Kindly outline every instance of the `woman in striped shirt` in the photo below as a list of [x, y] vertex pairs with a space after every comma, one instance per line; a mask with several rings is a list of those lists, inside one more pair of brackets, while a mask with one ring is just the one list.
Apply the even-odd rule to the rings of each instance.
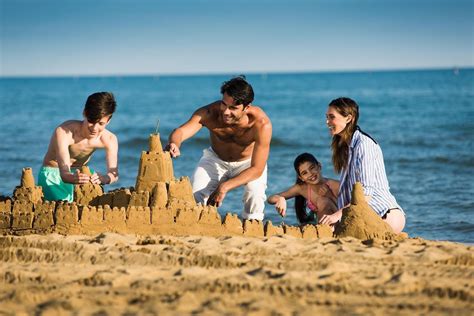
[[363, 185], [367, 202], [378, 215], [391, 226], [395, 233], [401, 232], [405, 225], [405, 214], [389, 190], [389, 186], [385, 170], [382, 151], [380, 147], [374, 139], [362, 131], [357, 124], [359, 116], [359, 109], [357, 103], [350, 98], [342, 97], [330, 102], [326, 115], [326, 122], [333, 137], [332, 142], [332, 160], [336, 172], [341, 173], [338, 200], [338, 211], [330, 215], [324, 215], [319, 222], [325, 224], [333, 224], [339, 221], [342, 215], [342, 209], [350, 204], [352, 188], [356, 181]]

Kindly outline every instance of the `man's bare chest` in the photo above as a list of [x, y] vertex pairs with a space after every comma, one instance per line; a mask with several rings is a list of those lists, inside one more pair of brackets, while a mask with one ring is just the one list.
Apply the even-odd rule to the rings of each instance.
[[252, 134], [250, 129], [241, 130], [223, 129], [219, 128], [211, 129], [211, 134], [216, 140], [227, 143], [234, 143], [243, 146], [249, 145], [254, 142], [254, 135]]
[[69, 151], [71, 158], [79, 159], [89, 157], [99, 146], [93, 142], [84, 140], [70, 145], [69, 147]]

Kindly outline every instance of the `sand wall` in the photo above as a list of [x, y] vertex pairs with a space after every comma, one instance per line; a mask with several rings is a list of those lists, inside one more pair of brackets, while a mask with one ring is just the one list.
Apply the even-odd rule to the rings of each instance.
[[98, 233], [107, 232], [144, 235], [149, 234], [161, 234], [178, 236], [191, 235], [216, 236], [237, 236], [260, 237], [286, 234], [300, 238], [309, 238], [332, 237], [331, 227], [321, 225], [289, 226], [273, 226], [271, 221], [242, 220], [235, 214], [228, 213], [223, 220], [214, 206], [190, 205], [187, 201], [172, 199], [165, 207], [155, 206], [151, 207], [147, 206], [110, 207], [110, 205], [89, 206], [75, 203], [53, 202], [32, 203], [27, 201], [16, 201], [3, 197], [0, 203], [0, 233], [7, 234], [21, 235], [33, 233], [41, 234], [55, 232], [63, 234], [80, 234], [93, 235]]
[[[147, 234], [229, 236], [264, 237], [278, 235], [287, 235], [302, 239], [333, 237], [333, 229], [327, 225], [275, 226], [269, 221], [265, 222], [250, 220], [241, 221], [237, 215], [228, 213], [223, 220], [215, 207], [197, 204], [194, 198], [189, 177], [174, 178], [170, 153], [162, 150], [159, 134], [151, 134], [149, 140], [150, 150], [142, 153], [135, 187], [117, 189], [106, 193], [100, 185], [89, 183], [74, 186], [74, 203], [43, 201], [42, 187], [35, 185], [31, 168], [23, 168], [20, 185], [16, 187], [12, 198], [0, 196], [0, 233], [7, 234], [47, 233], [56, 232], [63, 234], [94, 234], [108, 232], [143, 235]], [[336, 227], [336, 235], [342, 237], [351, 236], [363, 239], [379, 238], [384, 239], [400, 239], [364, 202], [363, 193], [358, 186], [353, 193], [353, 205], [344, 212], [340, 227]], [[82, 173], [91, 174], [89, 168], [85, 166], [81, 168]]]

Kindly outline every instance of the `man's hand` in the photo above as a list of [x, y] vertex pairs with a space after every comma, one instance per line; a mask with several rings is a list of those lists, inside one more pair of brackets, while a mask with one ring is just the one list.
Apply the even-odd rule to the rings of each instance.
[[180, 150], [178, 146], [174, 143], [170, 143], [165, 147], [165, 151], [169, 151], [171, 156], [171, 157], [175, 158], [179, 156], [180, 156]]
[[286, 214], [287, 203], [285, 198], [280, 196], [278, 199], [277, 203], [275, 204], [275, 208], [282, 217], [284, 217]]
[[319, 221], [318, 224], [322, 224], [333, 225], [339, 221], [341, 221], [340, 220], [342, 216], [342, 208], [334, 213], [329, 215], [323, 215]]
[[208, 205], [219, 207], [221, 206], [226, 195], [227, 191], [223, 185], [222, 184], [217, 187], [217, 188], [209, 197], [207, 202], [207, 206]]

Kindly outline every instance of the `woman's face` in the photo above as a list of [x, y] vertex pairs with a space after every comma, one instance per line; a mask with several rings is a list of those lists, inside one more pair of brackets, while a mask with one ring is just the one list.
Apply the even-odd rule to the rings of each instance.
[[326, 114], [326, 123], [329, 129], [330, 134], [333, 136], [338, 134], [342, 132], [350, 121], [352, 120], [352, 115], [344, 116], [339, 113], [334, 107], [330, 106], [329, 106], [327, 111]]

